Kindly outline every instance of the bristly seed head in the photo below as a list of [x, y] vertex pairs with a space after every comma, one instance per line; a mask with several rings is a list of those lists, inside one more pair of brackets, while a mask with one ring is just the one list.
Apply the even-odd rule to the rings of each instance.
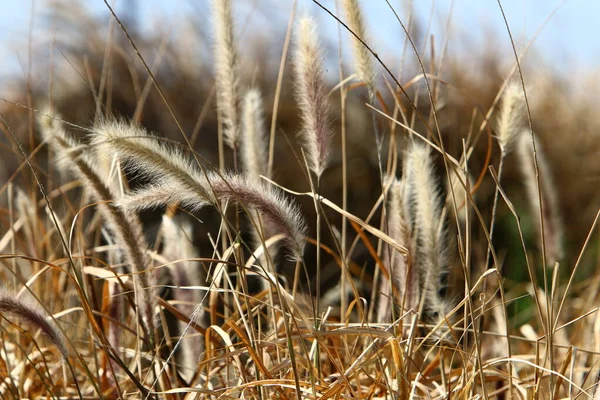
[[200, 170], [197, 165], [186, 159], [182, 152], [160, 143], [158, 138], [147, 133], [144, 129], [118, 121], [105, 120], [95, 129], [97, 133], [93, 143], [97, 150], [108, 156], [117, 156], [123, 160], [127, 160], [135, 171], [149, 178], [153, 183], [127, 196], [119, 204], [128, 209], [141, 210], [169, 204], [178, 204], [195, 210], [207, 205], [219, 207], [221, 201], [232, 201], [244, 208], [259, 212], [262, 218], [269, 220], [286, 239], [286, 243], [292, 252], [295, 259], [301, 258], [304, 241], [304, 223], [295, 205], [286, 199], [272, 187], [244, 175], [225, 173], [220, 174], [205, 169]]
[[445, 315], [446, 304], [440, 294], [441, 285], [440, 278], [445, 272], [446, 266], [445, 254], [446, 256], [445, 235], [441, 219], [442, 213], [442, 202], [436, 181], [430, 149], [424, 145], [413, 143], [408, 152], [406, 171], [407, 184], [411, 186], [412, 196], [411, 202], [414, 209], [414, 232], [417, 238], [417, 256], [415, 261], [420, 271], [425, 303], [430, 312]]
[[[359, 79], [363, 81], [371, 92], [374, 85], [375, 75], [370, 52], [354, 35], [351, 35], [357, 72]], [[362, 12], [360, 7], [359, 0], [344, 0], [343, 4], [348, 22], [347, 23], [349, 27], [361, 40], [366, 41], [367, 39], [367, 32]]]
[[0, 314], [11, 313], [16, 315], [24, 319], [42, 331], [59, 349], [64, 358], [68, 357], [67, 349], [63, 335], [49, 315], [45, 315], [40, 310], [40, 304], [35, 304], [33, 300], [28, 299], [18, 298], [17, 293], [0, 286]]
[[224, 126], [224, 137], [227, 144], [233, 149], [237, 147], [239, 137], [238, 104], [239, 102], [238, 85], [239, 70], [238, 65], [238, 57], [234, 41], [234, 33], [233, 20], [231, 6], [231, 0], [213, 0], [214, 49], [217, 102], [217, 107]]
[[525, 127], [526, 117], [526, 107], [525, 100], [521, 86], [513, 82], [507, 86], [503, 95], [499, 111], [497, 123], [497, 139], [503, 155], [505, 155], [511, 150], [514, 145], [516, 137], [522, 132]]
[[246, 93], [243, 103], [242, 116], [243, 124], [242, 139], [241, 160], [250, 177], [258, 179], [261, 175], [265, 175], [267, 171], [268, 146], [266, 133], [264, 125], [263, 108], [261, 94], [258, 89], [251, 89]]
[[294, 69], [296, 77], [296, 95], [303, 123], [302, 132], [310, 169], [320, 178], [327, 165], [331, 139], [333, 134], [331, 127], [328, 98], [325, 79], [323, 75], [323, 57], [313, 20], [307, 17], [302, 19], [299, 24], [296, 40], [296, 50], [294, 54]]

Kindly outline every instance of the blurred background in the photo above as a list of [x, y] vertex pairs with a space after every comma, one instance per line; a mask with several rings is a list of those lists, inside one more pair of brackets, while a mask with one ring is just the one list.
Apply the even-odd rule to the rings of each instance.
[[[508, 35], [498, 2], [494, 0], [428, 0], [424, 1], [402, 0], [373, 0], [363, 2], [370, 31], [384, 60], [394, 58], [399, 52], [398, 41], [403, 40], [403, 31], [392, 10], [407, 24], [410, 16], [433, 36], [438, 45], [447, 39], [450, 52], [464, 51], [466, 56], [473, 51], [493, 50], [489, 38], [495, 38], [494, 51], [501, 52], [510, 58]], [[600, 3], [589, 0], [513, 0], [501, 2], [518, 49], [535, 39], [534, 47], [539, 57], [557, 72], [575, 75], [590, 73], [597, 69], [600, 59], [597, 42], [597, 23], [600, 18]], [[108, 23], [109, 12], [103, 0], [84, 1], [80, 0], [28, 0], [4, 2], [0, 19], [2, 30], [0, 41], [1, 77], [6, 78], [15, 73], [26, 74], [28, 59], [27, 45], [30, 33], [34, 45], [49, 36], [54, 28], [48, 18], [54, 13], [69, 13], [83, 10], [99, 20]], [[174, 36], [168, 40], [174, 41], [182, 24], [210, 25], [210, 10], [206, 1], [176, 0], [110, 0], [109, 4], [141, 33], [146, 35], [156, 31], [157, 26]], [[286, 23], [293, 0], [235, 0], [235, 11], [240, 20], [249, 25], [248, 31], [260, 30], [264, 37], [279, 33]], [[309, 0], [298, 0], [299, 13], [309, 13], [318, 19], [326, 39], [336, 41], [338, 24]], [[335, 1], [323, 0], [321, 4], [335, 11]]]
[[[39, 0], [31, 1], [5, 1], [0, 16], [0, 87], [0, 110], [27, 149], [34, 151], [39, 143], [29, 108], [49, 102], [71, 123], [88, 128], [98, 116], [110, 114], [132, 118], [151, 130], [181, 142], [181, 136], [164, 102], [148, 79], [148, 74], [103, 1]], [[522, 57], [523, 77], [528, 88], [533, 127], [548, 158], [557, 189], [557, 198], [564, 227], [566, 275], [579, 253], [600, 204], [597, 187], [600, 182], [598, 97], [600, 65], [599, 35], [600, 2], [589, 0], [553, 1], [544, 0], [502, 1], [518, 54]], [[398, 18], [408, 30], [427, 71], [439, 78], [439, 116], [448, 151], [458, 158], [461, 153], [461, 141], [480, 126], [516, 60], [499, 5], [495, 0], [442, 0], [420, 1], [396, 0], [362, 0], [369, 30], [368, 42], [403, 84], [420, 75], [420, 67]], [[198, 152], [211, 162], [218, 165], [210, 5], [207, 1], [109, 0], [152, 71], [175, 115]], [[259, 87], [263, 93], [268, 130], [271, 125], [277, 78], [293, 2], [289, 0], [233, 0], [243, 87]], [[363, 88], [349, 92], [346, 117], [348, 133], [348, 210], [364, 219], [381, 193], [375, 157], [372, 122]], [[294, 190], [308, 190], [308, 184], [293, 153], [299, 128], [289, 57], [284, 72], [276, 125], [274, 180]], [[332, 88], [344, 77], [353, 72], [349, 35], [334, 19], [310, 0], [298, 0], [296, 15], [310, 14], [317, 20], [327, 56], [327, 73]], [[517, 284], [527, 279], [514, 218], [500, 201], [496, 242], [508, 278]], [[502, 183], [522, 218], [528, 246], [534, 251], [538, 242], [528, 212], [518, 168], [509, 157]], [[1, 183], [22, 179], [31, 185], [31, 179], [15, 173], [23, 161], [2, 125], [1, 145], [6, 150], [0, 170]], [[335, 140], [331, 165], [324, 175], [323, 194], [340, 205], [342, 189], [339, 133]], [[489, 218], [494, 185], [488, 173], [475, 197], [485, 219]], [[474, 177], [486, 168], [487, 140], [479, 140], [470, 164]], [[431, 112], [422, 80], [408, 90], [425, 116]], [[393, 106], [393, 95], [381, 65], [377, 65], [379, 90], [388, 105]], [[584, 257], [582, 277], [588, 276], [596, 266], [598, 239]], [[197, 238], [205, 238], [219, 216], [209, 213], [200, 217]], [[358, 247], [352, 258], [362, 268], [373, 264], [366, 251]], [[49, 171], [47, 155], [41, 150], [32, 158], [41, 171]], [[336, 131], [341, 123], [338, 93], [332, 92]], [[299, 198], [309, 221], [314, 221], [312, 202]], [[344, 19], [334, 0], [322, 0], [322, 5]], [[491, 162], [497, 166], [500, 153], [494, 141]], [[334, 266], [326, 279], [335, 284], [338, 271]], [[384, 132], [390, 131], [389, 121], [377, 119]], [[340, 226], [339, 214], [330, 214], [332, 225]], [[474, 229], [474, 240], [485, 241], [480, 230]], [[83, 130], [74, 128], [73, 133], [81, 135]]]

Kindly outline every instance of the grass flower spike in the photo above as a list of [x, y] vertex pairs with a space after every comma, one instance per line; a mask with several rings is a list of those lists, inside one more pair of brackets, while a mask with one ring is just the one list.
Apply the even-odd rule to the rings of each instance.
[[[370, 92], [373, 92], [375, 76], [371, 55], [366, 47], [352, 34], [352, 39], [353, 49], [357, 72], [359, 79], [365, 83]], [[343, 0], [343, 4], [349, 28], [360, 38], [365, 42], [367, 39], [367, 32], [359, 0]]]
[[329, 108], [326, 84], [323, 74], [323, 56], [318, 39], [315, 25], [313, 20], [309, 18], [303, 18], [300, 22], [297, 30], [296, 49], [294, 56], [294, 67], [296, 79], [296, 93], [302, 120], [302, 132], [310, 169], [320, 178], [327, 165], [331, 139], [333, 134], [330, 124]]
[[0, 286], [0, 314], [10, 313], [19, 316], [43, 332], [59, 349], [63, 357], [67, 358], [67, 351], [65, 341], [63, 335], [49, 315], [45, 315], [45, 313], [41, 312], [39, 304], [35, 304], [32, 300], [25, 300], [18, 297], [16, 293]]
[[242, 115], [243, 119], [242, 142], [243, 145], [241, 150], [242, 162], [249, 176], [255, 179], [259, 179], [260, 175], [267, 174], [268, 145], [264, 121], [264, 113], [261, 95], [259, 89], [251, 89], [246, 93], [243, 103]]
[[217, 91], [217, 107], [224, 125], [224, 135], [226, 143], [233, 149], [237, 148], [239, 137], [239, 119], [238, 114], [239, 92], [239, 84], [238, 79], [239, 75], [238, 66], [238, 57], [234, 41], [234, 31], [231, 4], [231, 0], [212, 0], [213, 12], [215, 72]]
[[[141, 309], [141, 317], [148, 339], [153, 340], [155, 324], [154, 319], [155, 302], [153, 292], [154, 283], [153, 274], [145, 272], [150, 265], [150, 260], [146, 252], [148, 246], [144, 237], [142, 225], [137, 215], [117, 207], [115, 201], [120, 197], [120, 193], [115, 193], [111, 185], [104, 181], [97, 166], [96, 160], [85, 151], [87, 147], [79, 144], [71, 137], [66, 132], [61, 121], [55, 117], [49, 117], [44, 115], [54, 115], [51, 110], [45, 112], [43, 116], [38, 118], [38, 124], [43, 135], [55, 150], [62, 166], [70, 170], [83, 181], [95, 200], [98, 201], [97, 208], [102, 215], [110, 230], [115, 236], [117, 242], [123, 246], [123, 253], [127, 263], [134, 273], [133, 278], [136, 296]], [[109, 174], [101, 174], [105, 177]]]
[[501, 101], [497, 123], [497, 139], [503, 155], [507, 154], [513, 147], [516, 139], [525, 127], [526, 119], [526, 111], [525, 100], [521, 86], [515, 83], [511, 83], [506, 88]]
[[430, 149], [424, 145], [413, 143], [408, 152], [407, 169], [408, 184], [411, 192], [411, 206], [414, 217], [414, 231], [417, 238], [417, 263], [421, 277], [425, 305], [428, 310], [439, 317], [443, 317], [446, 312], [446, 305], [440, 294], [441, 290], [441, 278], [446, 271], [446, 252], [442, 217], [442, 202], [435, 177]]
[[538, 139], [536, 139], [536, 156], [538, 168], [540, 187], [540, 193], [538, 189], [533, 153], [533, 147], [530, 132], [524, 131], [519, 135], [516, 145], [519, 164], [524, 180], [525, 188], [531, 209], [532, 215], [535, 221], [538, 232], [542, 231], [539, 218], [540, 212], [539, 192], [542, 196], [544, 231], [547, 259], [547, 264], [551, 264], [562, 259], [564, 254], [562, 242], [563, 241], [562, 224], [559, 208], [557, 191], [555, 187], [551, 169], [542, 150]]
[[[390, 299], [401, 306], [401, 312], [411, 309], [417, 311], [419, 307], [420, 291], [419, 273], [410, 261], [411, 257], [400, 254], [390, 246], [386, 246], [386, 255], [384, 259], [389, 265], [390, 276], [391, 282], [384, 278], [380, 283], [380, 290], [378, 310], [378, 319], [381, 323], [390, 321], [392, 306]], [[390, 188], [387, 209], [389, 236], [408, 248], [412, 256], [413, 244], [411, 228], [409, 224], [410, 216], [410, 205], [405, 195], [405, 189], [402, 182], [395, 179]], [[396, 288], [394, 292], [391, 287]]]
[[147, 209], [169, 204], [180, 204], [193, 210], [197, 210], [207, 205], [218, 207], [220, 201], [232, 201], [249, 211], [258, 213], [272, 224], [285, 238], [285, 243], [296, 259], [300, 259], [304, 243], [304, 223], [296, 207], [270, 186], [242, 175], [226, 173], [220, 175], [211, 171], [202, 171], [194, 164], [186, 159], [181, 152], [161, 144], [157, 138], [146, 133], [143, 129], [118, 121], [105, 121], [96, 128], [97, 133], [93, 144], [98, 147], [98, 151], [108, 155], [120, 157], [123, 161], [128, 161], [136, 172], [149, 178], [154, 182], [147, 187], [139, 190], [121, 201], [122, 208], [137, 210]]

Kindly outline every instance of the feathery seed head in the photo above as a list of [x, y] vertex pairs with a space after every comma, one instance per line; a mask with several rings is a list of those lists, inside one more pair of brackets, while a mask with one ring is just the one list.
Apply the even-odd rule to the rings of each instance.
[[[99, 157], [117, 157], [122, 160], [131, 161], [130, 167], [136, 173], [144, 177], [155, 181], [158, 186], [161, 182], [155, 178], [170, 174], [183, 174], [180, 176], [187, 176], [191, 173], [197, 173], [197, 169], [193, 162], [185, 157], [181, 150], [173, 146], [168, 146], [161, 142], [158, 137], [150, 134], [144, 129], [123, 120], [113, 119], [106, 119], [98, 123], [94, 129], [95, 134], [92, 141], [92, 145]], [[204, 179], [202, 174], [198, 173], [197, 179]]]
[[330, 124], [329, 106], [325, 80], [323, 74], [323, 57], [315, 27], [314, 21], [307, 17], [300, 21], [296, 39], [296, 49], [294, 55], [294, 69], [296, 77], [296, 95], [300, 110], [303, 125], [302, 132], [310, 169], [320, 178], [327, 165], [331, 139], [333, 134]]
[[263, 105], [260, 91], [257, 89], [250, 89], [244, 97], [242, 115], [243, 119], [242, 144], [241, 154], [244, 166], [248, 172], [249, 176], [256, 178], [267, 173], [267, 154], [268, 146], [263, 117]]
[[306, 228], [298, 207], [286, 200], [280, 192], [260, 181], [250, 180], [240, 175], [229, 175], [210, 183], [217, 199], [233, 201], [253, 212], [248, 214], [251, 218], [257, 214], [266, 220], [274, 230], [285, 235], [284, 244], [292, 251], [291, 258], [296, 261], [301, 259], [305, 241], [304, 237]]
[[[358, 77], [366, 84], [370, 91], [373, 89], [375, 76], [371, 55], [367, 48], [358, 40], [352, 34], [352, 39], [354, 55]], [[367, 39], [367, 33], [363, 15], [360, 7], [359, 0], [344, 0], [343, 3], [349, 28], [360, 38], [365, 42]]]
[[446, 204], [450, 204], [450, 209], [454, 211], [455, 209], [452, 205], [453, 201], [456, 200], [456, 210], [458, 218], [461, 223], [465, 221], [467, 213], [469, 209], [468, 194], [466, 190], [472, 188], [473, 182], [472, 178], [465, 169], [457, 167], [450, 172], [450, 184], [447, 191]]
[[231, 0], [213, 0], [214, 47], [216, 88], [217, 98], [217, 108], [224, 125], [224, 135], [226, 143], [232, 148], [237, 147], [239, 134], [238, 109], [238, 104], [239, 100], [238, 89], [239, 84], [238, 79], [239, 74], [238, 67], [237, 54], [234, 42], [234, 33], [233, 20], [231, 6]]
[[[384, 259], [389, 265], [391, 282], [396, 291], [392, 294], [390, 283], [384, 278], [380, 283], [381, 293], [379, 302], [378, 321], [383, 322], [389, 321], [392, 311], [388, 300], [396, 295], [395, 303], [402, 305], [404, 310], [412, 309], [417, 311], [419, 302], [420, 284], [418, 271], [409, 263], [410, 258], [398, 253], [394, 248], [386, 245]], [[388, 228], [389, 236], [407, 248], [412, 253], [413, 244], [411, 228], [408, 222], [410, 210], [408, 200], [405, 196], [405, 183], [393, 177], [394, 180], [390, 187], [386, 213], [388, 217]]]
[[15, 292], [0, 286], [0, 314], [11, 313], [16, 315], [22, 318], [42, 331], [59, 349], [63, 357], [67, 358], [68, 354], [63, 334], [58, 328], [50, 315], [46, 315], [41, 311], [41, 307], [32, 300], [28, 299], [19, 298]]
[[515, 138], [524, 129], [526, 120], [526, 107], [525, 100], [521, 86], [514, 82], [506, 87], [501, 103], [497, 123], [498, 134], [497, 139], [502, 152], [504, 154], [508, 153], [512, 148], [515, 142]]
[[[98, 201], [98, 209], [112, 233], [123, 246], [125, 258], [134, 272], [141, 273], [134, 275], [136, 291], [142, 311], [142, 320], [148, 337], [152, 338], [154, 331], [154, 304], [153, 295], [146, 293], [146, 289], [153, 290], [152, 274], [143, 274], [150, 262], [145, 252], [147, 245], [143, 233], [141, 222], [137, 216], [117, 208], [113, 201], [121, 196], [115, 190], [113, 185], [106, 181], [107, 174], [98, 174], [97, 160], [85, 151], [89, 147], [80, 145], [76, 140], [68, 136], [59, 120], [53, 119], [55, 123], [50, 124], [45, 120], [40, 121], [40, 127], [46, 137], [50, 139], [50, 143], [70, 170], [80, 179], [84, 182], [94, 198]], [[47, 128], [52, 127], [52, 132]]]
[[101, 151], [117, 155], [124, 160], [128, 160], [132, 168], [154, 181], [148, 186], [122, 199], [120, 205], [131, 210], [141, 210], [169, 204], [177, 204], [194, 209], [198, 209], [206, 205], [218, 206], [221, 201], [232, 201], [249, 210], [256, 211], [264, 218], [268, 220], [285, 236], [287, 244], [297, 259], [301, 256], [304, 240], [304, 224], [296, 207], [274, 189], [257, 180], [250, 179], [245, 176], [227, 173], [220, 175], [211, 171], [202, 171], [193, 163], [187, 160], [181, 152], [161, 143], [154, 137], [141, 128], [133, 126], [124, 126], [122, 122], [105, 121], [94, 130], [98, 133], [92, 143]]
[[414, 143], [410, 148], [408, 153], [407, 168], [408, 185], [412, 187], [412, 197], [411, 202], [414, 209], [414, 231], [417, 238], [417, 247], [416, 263], [419, 269], [425, 297], [425, 305], [434, 313], [442, 313], [438, 309], [444, 302], [440, 294], [440, 278], [445, 272], [446, 265], [445, 256], [446, 250], [444, 232], [441, 228], [442, 203], [436, 181], [430, 149], [424, 145]]
[[41, 132], [45, 140], [47, 140], [52, 136], [56, 134], [62, 130], [62, 122], [56, 118], [61, 118], [60, 117], [51, 106], [46, 104], [40, 108], [40, 112], [36, 115], [36, 119]]
[[71, 167], [70, 158], [79, 156], [84, 148], [77, 141], [67, 134], [59, 114], [51, 107], [46, 104], [36, 116], [36, 120], [41, 134], [44, 140], [48, 142], [51, 147], [55, 152], [59, 165], [62, 170], [66, 170]]
[[538, 193], [538, 188], [531, 136], [527, 131], [523, 131], [518, 137], [516, 142], [517, 154], [520, 160], [519, 164], [524, 178], [525, 189], [538, 232], [541, 232], [540, 217], [540, 204], [539, 197], [541, 192], [542, 199], [544, 228], [543, 231], [545, 239], [547, 259], [547, 264], [552, 264], [562, 258], [564, 254], [563, 243], [563, 228], [560, 213], [557, 191], [553, 181], [552, 172], [541, 147], [538, 140], [536, 138], [536, 156], [539, 175], [540, 189]]
[[405, 216], [406, 212], [405, 205], [405, 200], [403, 197], [403, 183], [400, 179], [395, 179], [391, 186], [388, 204], [389, 216], [389, 232], [391, 237], [395, 238], [399, 238], [403, 237], [405, 233], [408, 233], [405, 224]]

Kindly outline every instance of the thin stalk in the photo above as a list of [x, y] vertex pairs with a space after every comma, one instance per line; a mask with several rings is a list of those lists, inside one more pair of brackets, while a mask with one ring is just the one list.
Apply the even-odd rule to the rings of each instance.
[[[320, 174], [317, 178], [317, 188], [316, 193], [317, 195], [314, 199], [314, 203], [316, 215], [316, 293], [315, 322], [315, 331], [317, 332], [321, 329], [321, 325], [319, 321], [320, 313], [321, 287], [321, 214], [318, 205], [320, 198], [320, 188], [321, 178]], [[319, 379], [321, 375], [320, 356], [320, 350], [318, 342], [317, 343], [314, 361]]]
[[297, 0], [294, 0], [289, 20], [281, 58], [275, 91], [273, 108], [270, 131], [267, 175], [270, 179], [272, 175], [275, 141], [275, 133], [281, 90], [289, 46], [291, 40], [292, 30], [296, 12]]
[[[346, 119], [346, 105], [347, 91], [344, 85], [340, 85], [340, 117], [342, 164], [342, 209], [347, 212], [348, 187], [347, 182], [347, 142]], [[342, 261], [341, 282], [341, 292], [346, 294], [347, 290], [348, 270], [346, 253], [347, 247], [346, 241], [347, 239], [347, 220], [345, 216], [342, 216], [341, 237], [341, 257]], [[341, 32], [341, 27], [337, 23], [338, 41], [339, 75], [341, 83], [344, 80], [343, 62]], [[346, 296], [342, 296], [340, 303], [340, 315], [345, 316], [348, 305]], [[339, 0], [336, 0], [335, 4], [336, 10], [339, 14]]]
[[[500, 187], [499, 186], [501, 179], [506, 152], [502, 151], [497, 174], [498, 180], [498, 184], [496, 185], [494, 197], [493, 202], [492, 212], [489, 231], [489, 240], [486, 255], [486, 260], [484, 266], [484, 272], [489, 267], [489, 263], [491, 255], [491, 250], [494, 231], [498, 200]], [[499, 265], [495, 267], [499, 269], [501, 268]]]

